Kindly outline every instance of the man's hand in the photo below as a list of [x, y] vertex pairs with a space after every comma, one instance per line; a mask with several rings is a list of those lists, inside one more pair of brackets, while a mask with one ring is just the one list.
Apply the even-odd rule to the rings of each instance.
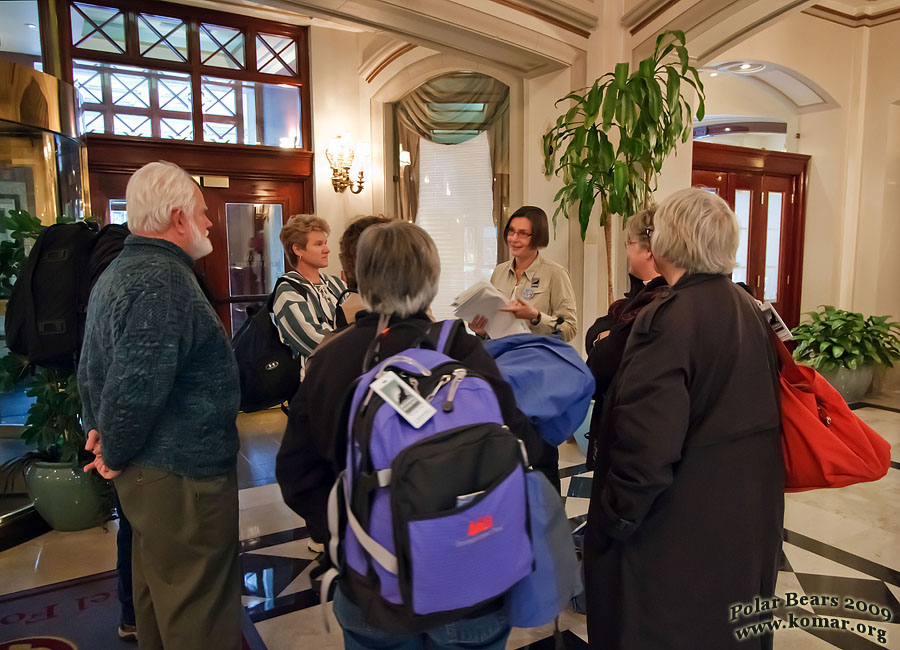
[[101, 452], [100, 433], [95, 429], [90, 429], [84, 449], [98, 456]]
[[540, 314], [539, 310], [530, 302], [515, 298], [507, 306], [507, 307], [500, 310], [501, 311], [512, 313], [517, 319], [532, 321], [537, 318]]
[[92, 429], [89, 433], [85, 446], [86, 450], [94, 454], [95, 459], [83, 468], [85, 472], [96, 470], [99, 475], [106, 479], [112, 479], [121, 474], [121, 471], [113, 470], [106, 466], [103, 460], [101, 448], [100, 435], [96, 429]]
[[469, 328], [476, 334], [480, 336], [485, 336], [486, 332], [486, 327], [488, 320], [485, 316], [479, 314], [476, 315], [471, 323], [469, 323]]

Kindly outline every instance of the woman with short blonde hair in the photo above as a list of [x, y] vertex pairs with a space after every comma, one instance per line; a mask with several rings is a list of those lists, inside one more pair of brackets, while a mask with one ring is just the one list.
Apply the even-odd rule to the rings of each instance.
[[320, 232], [330, 236], [331, 228], [323, 218], [310, 214], [298, 214], [292, 216], [282, 228], [280, 238], [286, 255], [292, 267], [296, 266], [298, 259], [298, 254], [294, 249], [295, 245], [301, 251], [306, 247], [310, 232]]
[[292, 268], [279, 279], [275, 286], [272, 310], [281, 341], [290, 347], [295, 358], [301, 359], [301, 376], [308, 358], [328, 333], [336, 328], [336, 313], [347, 289], [341, 278], [323, 272], [329, 262], [328, 236], [331, 230], [327, 222], [320, 217], [308, 214], [293, 215], [282, 228], [280, 235], [284, 250]]

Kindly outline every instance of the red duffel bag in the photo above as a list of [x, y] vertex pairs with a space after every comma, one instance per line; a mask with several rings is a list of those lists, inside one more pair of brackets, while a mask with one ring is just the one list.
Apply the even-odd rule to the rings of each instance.
[[782, 443], [785, 467], [785, 492], [797, 492], [821, 488], [836, 488], [863, 482], [874, 481], [884, 477], [890, 466], [890, 444], [857, 416], [853, 412], [835, 388], [813, 368], [796, 364], [783, 342], [772, 331], [772, 338], [781, 366], [779, 373], [782, 415]]

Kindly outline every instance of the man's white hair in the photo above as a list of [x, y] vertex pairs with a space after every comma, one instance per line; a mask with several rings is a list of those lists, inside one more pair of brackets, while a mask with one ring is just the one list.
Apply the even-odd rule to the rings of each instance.
[[158, 233], [166, 230], [170, 227], [172, 210], [180, 209], [192, 218], [196, 207], [196, 183], [189, 174], [175, 164], [164, 161], [150, 162], [135, 172], [129, 180], [126, 190], [126, 206], [129, 230], [138, 233]]

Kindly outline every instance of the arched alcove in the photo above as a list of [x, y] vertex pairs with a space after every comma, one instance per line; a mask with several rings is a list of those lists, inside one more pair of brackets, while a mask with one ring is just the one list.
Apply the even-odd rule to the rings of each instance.
[[373, 165], [383, 170], [383, 185], [373, 187], [373, 200], [375, 212], [391, 213], [395, 212], [396, 200], [394, 177], [399, 173], [392, 155], [393, 147], [393, 127], [390, 105], [429, 80], [454, 72], [477, 72], [494, 78], [508, 86], [510, 90], [509, 126], [510, 205], [519, 205], [523, 202], [524, 114], [524, 84], [521, 76], [507, 69], [457, 55], [436, 53], [405, 66], [390, 67], [373, 80], [370, 100], [372, 156]]

